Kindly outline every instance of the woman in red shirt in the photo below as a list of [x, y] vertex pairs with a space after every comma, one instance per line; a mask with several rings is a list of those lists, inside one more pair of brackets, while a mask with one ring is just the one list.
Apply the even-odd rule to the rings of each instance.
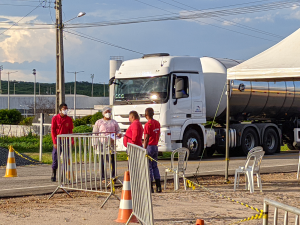
[[131, 143], [142, 147], [142, 143], [143, 129], [142, 125], [140, 122], [140, 118], [137, 112], [135, 111], [131, 111], [129, 114], [129, 120], [131, 123], [131, 124], [127, 130], [125, 135], [123, 139], [123, 143], [125, 147], [127, 147], [127, 143]]

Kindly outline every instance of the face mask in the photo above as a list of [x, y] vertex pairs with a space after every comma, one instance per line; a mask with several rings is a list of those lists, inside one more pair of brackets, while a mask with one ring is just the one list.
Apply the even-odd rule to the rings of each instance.
[[109, 119], [111, 117], [111, 113], [106, 113], [104, 114], [105, 118]]
[[69, 114], [68, 113], [68, 110], [61, 110], [61, 113], [65, 115]]

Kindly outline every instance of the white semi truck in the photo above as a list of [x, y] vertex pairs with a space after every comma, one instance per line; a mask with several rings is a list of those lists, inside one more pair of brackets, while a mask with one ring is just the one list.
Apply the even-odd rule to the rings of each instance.
[[[226, 99], [224, 89], [227, 77], [227, 69], [240, 63], [239, 61], [206, 57], [199, 58], [186, 56], [182, 57], [174, 56], [165, 53], [145, 55], [141, 58], [121, 62], [119, 68], [110, 79], [114, 119], [119, 123], [121, 130], [125, 133], [130, 124], [128, 118], [128, 113], [133, 110], [138, 111], [143, 125], [147, 122], [144, 114], [147, 107], [152, 107], [155, 113], [154, 118], [161, 123], [161, 134], [159, 144], [159, 152], [171, 151], [181, 147], [187, 147], [190, 151], [190, 159], [196, 159], [201, 155], [204, 149], [207, 155], [212, 155], [216, 150], [220, 153], [224, 153], [226, 132], [225, 125]], [[291, 148], [295, 148], [299, 138], [298, 120], [300, 103], [300, 82], [256, 82], [232, 80], [230, 96], [230, 151], [245, 154], [252, 148], [259, 145], [263, 146], [265, 154], [272, 154], [280, 151], [280, 146], [285, 143]], [[117, 141], [118, 150], [125, 150], [122, 138]], [[211, 127], [210, 123], [214, 118], [218, 125]]]

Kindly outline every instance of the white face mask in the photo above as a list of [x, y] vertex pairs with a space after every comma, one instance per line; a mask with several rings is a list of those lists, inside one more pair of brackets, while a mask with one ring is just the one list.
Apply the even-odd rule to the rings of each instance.
[[61, 113], [65, 115], [69, 114], [68, 113], [68, 110], [61, 110]]
[[111, 118], [111, 113], [106, 113], [105, 112], [104, 117], [108, 119]]

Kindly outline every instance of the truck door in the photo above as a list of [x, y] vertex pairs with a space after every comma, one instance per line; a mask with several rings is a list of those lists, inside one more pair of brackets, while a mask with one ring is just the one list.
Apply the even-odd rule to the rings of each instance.
[[[176, 125], [182, 126], [186, 120], [190, 119], [191, 117], [192, 108], [190, 88], [191, 86], [190, 76], [189, 74], [181, 73], [175, 73], [177, 74], [172, 74], [171, 97], [170, 106], [171, 119], [171, 123], [173, 126]], [[177, 91], [176, 88], [176, 81], [177, 83]]]

